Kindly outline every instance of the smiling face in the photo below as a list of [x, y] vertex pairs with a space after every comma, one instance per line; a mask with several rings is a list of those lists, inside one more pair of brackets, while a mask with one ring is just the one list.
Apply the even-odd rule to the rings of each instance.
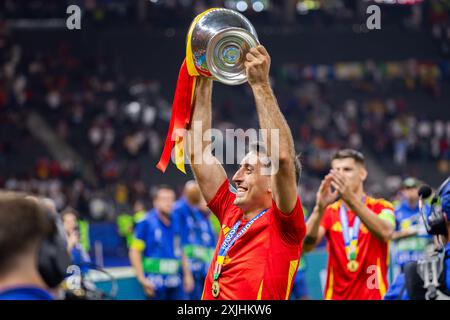
[[258, 157], [255, 152], [249, 152], [242, 161], [239, 168], [231, 180], [236, 184], [237, 190], [236, 198], [233, 204], [240, 208], [245, 212], [260, 208], [264, 208], [270, 205], [272, 198], [270, 184], [271, 178], [269, 174], [263, 174], [268, 169], [261, 163], [262, 157]]
[[336, 159], [332, 160], [331, 164], [331, 168], [337, 171], [344, 175], [347, 179], [349, 184], [352, 191], [355, 192], [362, 190], [363, 184], [367, 177], [367, 171], [364, 166], [364, 165], [357, 162], [352, 158], [342, 158], [340, 159]]

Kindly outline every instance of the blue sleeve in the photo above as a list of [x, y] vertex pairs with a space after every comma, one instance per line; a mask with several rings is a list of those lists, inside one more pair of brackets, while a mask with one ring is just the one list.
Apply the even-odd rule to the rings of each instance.
[[185, 214], [184, 209], [180, 207], [173, 209], [172, 216], [172, 222], [174, 226], [174, 233], [180, 237], [181, 246], [183, 246], [187, 244], [187, 226]]
[[400, 229], [400, 224], [401, 220], [400, 219], [400, 211], [399, 207], [397, 207], [394, 213], [395, 217], [395, 223], [396, 221], [395, 227], [395, 231], [400, 231], [401, 227]]
[[450, 222], [450, 182], [448, 182], [443, 188], [441, 192], [441, 202], [443, 211], [446, 213], [447, 217], [449, 220]]
[[[397, 277], [394, 282], [390, 285], [384, 297], [384, 300], [405, 300], [409, 300], [406, 288], [404, 290], [405, 284], [405, 275], [406, 274], [402, 273], [397, 276]], [[400, 298], [400, 294], [402, 294], [402, 295], [401, 299]], [[402, 292], [403, 289], [403, 293]]]
[[137, 239], [144, 241], [146, 240], [148, 232], [148, 224], [146, 220], [142, 220], [144, 221], [141, 221], [137, 224], [136, 225], [134, 231], [134, 237]]

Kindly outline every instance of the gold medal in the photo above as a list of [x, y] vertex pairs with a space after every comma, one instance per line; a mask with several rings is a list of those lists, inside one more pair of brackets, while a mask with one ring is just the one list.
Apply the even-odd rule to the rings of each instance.
[[212, 284], [212, 294], [214, 298], [217, 298], [220, 292], [220, 288], [219, 284], [217, 280], [215, 280]]
[[347, 269], [351, 272], [355, 272], [357, 271], [359, 267], [359, 263], [355, 260], [352, 260], [347, 263]]

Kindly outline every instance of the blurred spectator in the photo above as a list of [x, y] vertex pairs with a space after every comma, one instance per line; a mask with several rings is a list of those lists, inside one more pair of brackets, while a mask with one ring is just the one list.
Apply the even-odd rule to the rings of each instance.
[[30, 198], [26, 198], [24, 194], [20, 194], [11, 192], [0, 192], [0, 300], [53, 300], [52, 296], [49, 292], [50, 289], [42, 277], [38, 270], [38, 258], [42, 243], [46, 239], [54, 232], [55, 225], [49, 217], [47, 208], [42, 204]]

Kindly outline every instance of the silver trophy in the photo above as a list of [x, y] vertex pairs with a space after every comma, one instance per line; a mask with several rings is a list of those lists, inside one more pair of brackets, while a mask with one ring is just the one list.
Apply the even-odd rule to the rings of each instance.
[[204, 76], [210, 76], [214, 79], [228, 85], [236, 85], [241, 84], [247, 81], [246, 71], [244, 66], [245, 56], [251, 47], [256, 47], [259, 43], [256, 32], [252, 24], [241, 14], [232, 10], [226, 9], [218, 8], [210, 11], [200, 18], [200, 19], [193, 28], [191, 35], [191, 47], [194, 63], [198, 71]]

